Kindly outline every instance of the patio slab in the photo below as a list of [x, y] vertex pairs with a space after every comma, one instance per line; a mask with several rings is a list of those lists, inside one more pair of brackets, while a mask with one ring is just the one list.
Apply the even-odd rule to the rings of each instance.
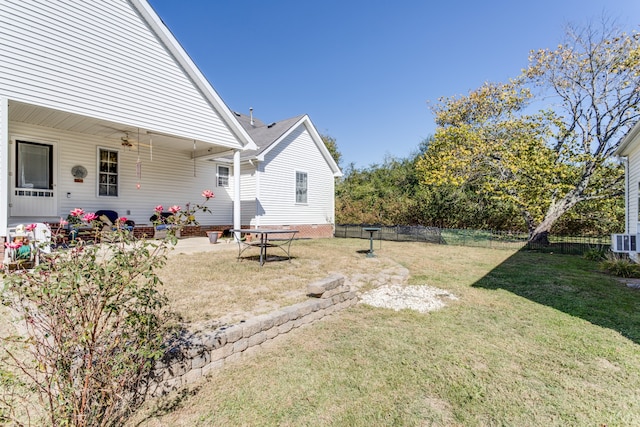
[[186, 254], [199, 252], [220, 251], [226, 250], [231, 251], [238, 251], [238, 245], [230, 239], [221, 239], [215, 244], [210, 243], [208, 237], [189, 237], [187, 238], [179, 239], [173, 251], [170, 251], [169, 256], [181, 254]]

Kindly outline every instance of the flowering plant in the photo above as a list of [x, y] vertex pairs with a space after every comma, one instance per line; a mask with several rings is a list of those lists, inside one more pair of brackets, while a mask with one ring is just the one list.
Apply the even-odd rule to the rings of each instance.
[[[184, 210], [180, 205], [173, 205], [168, 208], [168, 211], [172, 214], [168, 216], [163, 215], [164, 209], [163, 205], [157, 205], [154, 210], [153, 222], [154, 226], [163, 225], [170, 225], [167, 229], [171, 235], [175, 236], [177, 231], [181, 228], [188, 225], [198, 225], [195, 215], [198, 212], [206, 212], [211, 213], [210, 208], [205, 204], [211, 199], [216, 197], [212, 190], [204, 190], [201, 194], [204, 199], [203, 203], [192, 205], [190, 203], [186, 203]], [[173, 227], [178, 225], [181, 227]]]
[[[172, 315], [166, 310], [167, 298], [161, 291], [163, 284], [156, 271], [166, 263], [168, 246], [176, 243], [175, 234], [161, 240], [137, 239], [123, 227], [110, 228], [101, 245], [87, 245], [80, 239], [68, 250], [58, 250], [46, 255], [45, 261], [31, 270], [5, 275], [1, 301], [19, 313], [16, 318], [27, 337], [1, 337], [0, 341], [24, 342], [29, 357], [9, 357], [16, 366], [25, 389], [39, 394], [39, 399], [24, 399], [26, 406], [36, 401], [45, 406], [41, 412], [50, 425], [121, 425], [143, 403], [155, 363], [166, 353], [168, 341], [178, 336]], [[210, 211], [204, 204], [214, 196], [211, 191], [204, 191], [205, 202], [184, 208], [173, 207], [172, 224], [178, 229], [188, 224], [198, 211]], [[70, 222], [91, 224], [98, 221], [95, 215], [76, 208], [69, 213]], [[9, 363], [0, 357], [0, 375], [3, 366]], [[54, 238], [64, 230], [60, 227], [52, 233]], [[127, 219], [121, 216], [115, 223], [122, 225]], [[0, 421], [4, 414], [0, 398]], [[33, 424], [45, 424], [44, 417]], [[156, 206], [156, 212], [162, 212], [162, 206]]]

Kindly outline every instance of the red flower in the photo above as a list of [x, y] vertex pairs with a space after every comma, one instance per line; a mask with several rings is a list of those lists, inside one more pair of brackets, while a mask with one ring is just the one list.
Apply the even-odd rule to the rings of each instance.
[[17, 249], [24, 245], [22, 241], [13, 241], [11, 242], [6, 242], [4, 246], [10, 249]]
[[94, 213], [87, 213], [81, 218], [86, 222], [91, 222], [97, 219], [99, 217]]

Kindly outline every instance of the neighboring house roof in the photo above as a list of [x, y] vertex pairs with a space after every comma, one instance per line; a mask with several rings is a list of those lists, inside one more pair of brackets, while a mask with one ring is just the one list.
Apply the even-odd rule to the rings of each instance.
[[637, 146], [640, 141], [640, 120], [635, 125], [627, 134], [623, 139], [619, 146], [613, 155], [620, 156], [628, 156]]
[[265, 155], [275, 147], [282, 141], [294, 130], [301, 126], [305, 126], [315, 143], [321, 153], [335, 176], [343, 176], [339, 168], [310, 119], [308, 115], [301, 115], [280, 121], [267, 124], [254, 117], [235, 112], [235, 115], [238, 121], [251, 137], [257, 146], [257, 150], [246, 150], [241, 153], [241, 160], [255, 159], [259, 161], [263, 161]]

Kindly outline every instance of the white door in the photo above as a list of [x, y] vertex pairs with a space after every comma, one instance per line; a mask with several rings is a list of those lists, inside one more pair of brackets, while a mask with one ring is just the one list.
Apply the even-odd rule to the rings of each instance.
[[55, 190], [56, 186], [55, 178], [54, 143], [35, 142], [25, 139], [16, 138], [12, 143], [11, 185], [10, 217], [46, 217], [57, 216], [57, 207]]

